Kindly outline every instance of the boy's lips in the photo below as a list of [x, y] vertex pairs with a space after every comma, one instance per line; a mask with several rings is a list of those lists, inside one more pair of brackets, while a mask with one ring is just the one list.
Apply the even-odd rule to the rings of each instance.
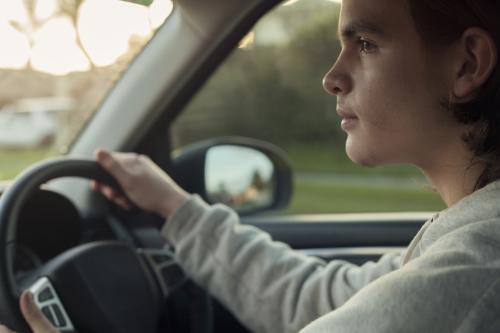
[[338, 108], [337, 107], [337, 112], [340, 117], [342, 118], [341, 123], [341, 128], [346, 131], [353, 128], [359, 120], [357, 116], [353, 113], [344, 109]]
[[344, 109], [338, 108], [337, 109], [337, 113], [341, 118], [346, 119], [357, 119], [358, 117], [353, 113]]

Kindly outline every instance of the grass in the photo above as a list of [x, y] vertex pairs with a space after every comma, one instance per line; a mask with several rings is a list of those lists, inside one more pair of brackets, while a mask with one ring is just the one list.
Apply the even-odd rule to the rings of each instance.
[[340, 184], [324, 184], [296, 179], [294, 186], [295, 191], [291, 204], [283, 213], [290, 214], [326, 213], [379, 212], [420, 211], [438, 211], [445, 208], [443, 203], [438, 195], [429, 189], [423, 188], [392, 187], [354, 186]]
[[37, 149], [17, 150], [8, 150], [0, 149], [0, 180], [8, 180], [14, 178], [17, 174], [30, 165], [36, 162], [48, 157], [54, 153], [50, 150], [45, 148], [41, 148]]
[[350, 161], [345, 152], [344, 147], [328, 146], [324, 144], [316, 145], [295, 145], [287, 147], [284, 149], [288, 156], [295, 172], [327, 173], [356, 175], [373, 176], [381, 176], [400, 177], [409, 178], [407, 177], [423, 178], [419, 170], [415, 167], [408, 165], [398, 165], [373, 168], [359, 166]]
[[[373, 168], [362, 167], [355, 164], [347, 158], [343, 147], [331, 147], [324, 145], [295, 145], [285, 148], [295, 174], [294, 193], [290, 207], [283, 212], [287, 214], [373, 212], [426, 211], [437, 211], [446, 208], [438, 194], [432, 191], [426, 184], [425, 179], [418, 169], [412, 166], [404, 166], [398, 165]], [[328, 176], [333, 176], [333, 181], [316, 181], [306, 177], [307, 174]], [[356, 182], [342, 181], [342, 178], [357, 179], [361, 180]], [[367, 184], [363, 185], [363, 180], [367, 180]]]

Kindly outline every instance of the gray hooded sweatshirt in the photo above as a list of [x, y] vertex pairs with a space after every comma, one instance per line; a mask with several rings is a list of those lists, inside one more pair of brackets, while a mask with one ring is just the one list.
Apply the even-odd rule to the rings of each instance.
[[294, 332], [309, 333], [332, 332], [500, 332], [500, 180], [474, 193], [427, 221], [404, 253], [385, 254], [378, 262], [369, 262], [359, 266], [338, 260], [327, 262], [298, 253], [282, 243], [272, 241], [269, 235], [256, 228], [239, 224], [239, 218], [233, 211], [221, 205], [208, 206], [198, 196], [192, 196], [165, 225], [162, 233], [176, 249], [176, 255], [181, 265], [190, 277], [213, 294], [249, 329], [256, 332]]

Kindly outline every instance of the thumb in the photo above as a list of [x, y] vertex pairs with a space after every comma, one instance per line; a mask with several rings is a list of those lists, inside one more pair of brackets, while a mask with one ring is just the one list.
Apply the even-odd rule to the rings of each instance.
[[39, 308], [36, 305], [33, 299], [33, 295], [28, 291], [24, 291], [20, 298], [20, 306], [23, 316], [31, 328], [34, 333], [59, 333], [43, 314]]

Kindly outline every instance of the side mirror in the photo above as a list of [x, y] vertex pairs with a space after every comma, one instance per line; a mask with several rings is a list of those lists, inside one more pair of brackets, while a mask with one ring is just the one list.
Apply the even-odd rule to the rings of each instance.
[[283, 152], [277, 147], [265, 142], [246, 138], [227, 137], [218, 139], [205, 141], [193, 144], [174, 152], [171, 174], [178, 183], [189, 192], [198, 194], [210, 203], [222, 203], [232, 208], [242, 215], [247, 215], [280, 208], [287, 206], [292, 194], [292, 174], [290, 165]]

